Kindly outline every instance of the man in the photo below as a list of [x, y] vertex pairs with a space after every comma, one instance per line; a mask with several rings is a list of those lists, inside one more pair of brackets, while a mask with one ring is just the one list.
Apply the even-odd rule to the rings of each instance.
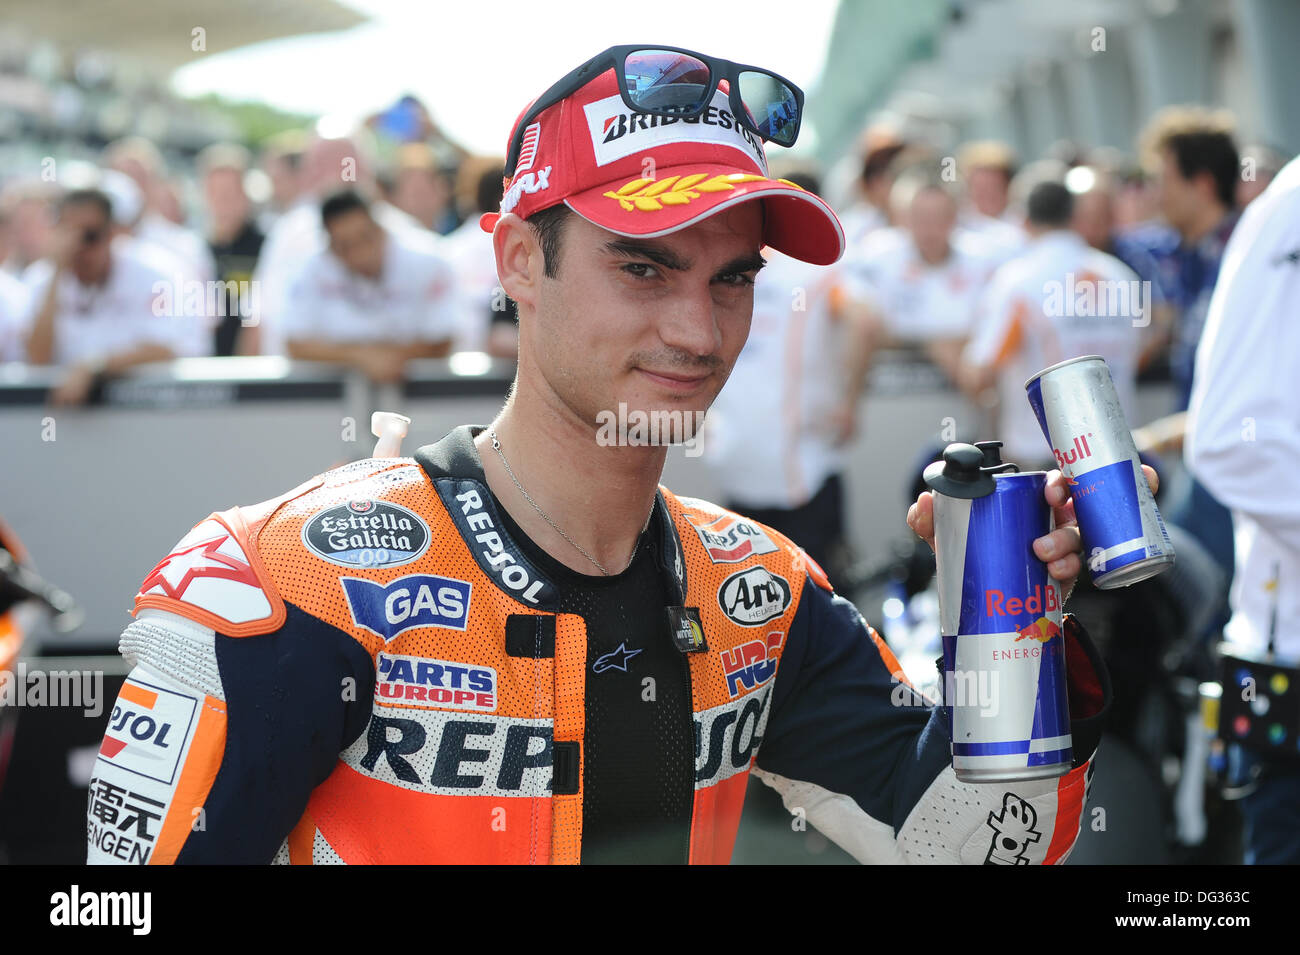
[[[1300, 499], [1289, 493], [1277, 493], [1277, 481], [1289, 478], [1300, 447], [1300, 408], [1295, 399], [1295, 369], [1300, 360], [1300, 330], [1294, 316], [1300, 289], [1300, 160], [1292, 160], [1246, 211], [1228, 243], [1197, 355], [1185, 450], [1187, 465], [1213, 496], [1231, 509], [1235, 532], [1236, 571], [1231, 594], [1232, 615], [1224, 634], [1234, 653], [1245, 658], [1267, 658], [1283, 667], [1300, 668]], [[1300, 770], [1292, 756], [1247, 751], [1244, 779], [1254, 778], [1255, 790], [1242, 799], [1246, 862], [1262, 864], [1300, 863]], [[1284, 738], [1294, 755], [1294, 735]], [[1260, 687], [1261, 700], [1274, 690]]]
[[53, 219], [52, 211], [59, 191], [55, 185], [35, 180], [15, 180], [6, 184], [0, 192], [0, 229], [5, 233], [4, 250], [0, 255], [0, 270], [15, 278], [20, 277], [29, 266], [46, 255]]
[[851, 253], [845, 269], [860, 287], [859, 296], [871, 300], [882, 326], [878, 334], [891, 343], [918, 345], [955, 384], [959, 382], [961, 353], [975, 318], [975, 306], [998, 260], [995, 249], [975, 235], [957, 227], [958, 209], [955, 197], [941, 178], [919, 169], [902, 175], [893, 189], [891, 203], [902, 228], [878, 230]]
[[[829, 207], [797, 186], [767, 177], [763, 137], [794, 142], [803, 99], [775, 76], [761, 86], [772, 98], [741, 102], [713, 78], [737, 77], [734, 65], [710, 56], [612, 47], [550, 89], [517, 119], [506, 165], [513, 173], [499, 213], [488, 215], [502, 287], [520, 307], [520, 368], [508, 404], [489, 428], [463, 427], [411, 457], [357, 461], [256, 508], [234, 509], [204, 520], [145, 580], [122, 645], [135, 668], [122, 693], [120, 729], [110, 725], [91, 788], [89, 831], [91, 861], [725, 862], [729, 858], [751, 765], [819, 828], [865, 861], [918, 861], [1060, 861], [1076, 836], [1106, 678], [1078, 625], [1067, 623], [1077, 767], [1061, 779], [992, 787], [961, 786], [952, 774], [943, 709], [890, 702], [920, 702], [891, 676], [899, 667], [849, 603], [832, 595], [818, 567], [777, 532], [657, 487], [667, 448], [632, 427], [604, 427], [617, 405], [669, 422], [667, 440], [690, 438], [745, 342], [763, 245], [824, 265], [841, 255], [844, 237]], [[1080, 570], [1078, 531], [1066, 526], [1035, 544], [1053, 576], [1067, 580]], [[918, 534], [932, 535], [931, 500], [923, 495], [911, 517]], [[1004, 846], [991, 816], [1021, 830]], [[1064, 505], [1064, 483], [1055, 479], [1048, 500]]]
[[392, 182], [387, 198], [393, 206], [410, 216], [423, 227], [439, 234], [446, 234], [458, 225], [451, 184], [447, 172], [438, 166], [437, 157], [431, 147], [423, 143], [407, 143], [399, 148], [392, 172]]
[[465, 221], [442, 241], [439, 248], [455, 269], [460, 296], [459, 327], [454, 346], [454, 351], [484, 351], [494, 357], [515, 360], [518, 350], [517, 310], [514, 302], [505, 295], [498, 278], [491, 238], [479, 225], [479, 216], [498, 210], [503, 193], [504, 167], [500, 158], [471, 157], [462, 163], [459, 173], [463, 205], [469, 213]]
[[32, 309], [25, 324], [25, 359], [32, 364], [52, 364], [62, 366], [65, 375], [50, 397], [57, 404], [83, 403], [98, 379], [120, 373], [137, 364], [203, 353], [203, 343], [197, 338], [202, 326], [190, 316], [178, 315], [165, 302], [179, 302], [184, 290], [171, 289], [177, 278], [148, 246], [124, 236], [114, 238], [111, 201], [103, 192], [87, 189], [68, 192], [60, 202], [50, 258], [34, 264], [25, 275]]
[[343, 191], [326, 199], [321, 208], [322, 222], [329, 238], [329, 248], [311, 257], [291, 287], [283, 323], [291, 358], [335, 362], [354, 366], [378, 384], [402, 381], [407, 360], [446, 356], [456, 327], [455, 278], [447, 262], [439, 255], [408, 241], [402, 234], [389, 234], [373, 217], [368, 203], [354, 191]]
[[156, 146], [142, 137], [129, 137], [110, 144], [104, 151], [101, 165], [130, 177], [139, 189], [143, 204], [142, 214], [131, 226], [132, 234], [141, 241], [150, 243], [180, 259], [188, 272], [200, 281], [210, 281], [215, 271], [211, 254], [201, 236], [170, 218], [164, 212], [167, 191], [171, 188], [167, 181], [164, 161]]
[[1010, 146], [998, 141], [989, 140], [966, 143], [958, 152], [957, 165], [964, 179], [969, 204], [960, 217], [960, 226], [1004, 250], [1004, 258], [1019, 252], [1025, 244], [1026, 238], [1018, 219], [1010, 210], [1011, 185], [1017, 171], [1017, 158]]
[[1117, 258], [1136, 273], [1144, 288], [1150, 290], [1151, 324], [1143, 334], [1144, 342], [1138, 365], [1139, 369], [1146, 367], [1167, 346], [1157, 330], [1171, 327], [1174, 313], [1163, 288], [1163, 280], [1158, 263], [1147, 250], [1133, 243], [1117, 243], [1115, 228], [1115, 206], [1116, 190], [1112, 176], [1102, 168], [1080, 165], [1069, 170], [1064, 179], [1074, 201], [1071, 228], [1093, 248]]
[[[1173, 308], [1174, 320], [1171, 328], [1154, 327], [1170, 345], [1170, 366], [1177, 390], [1173, 412], [1187, 410], [1193, 383], [1194, 358], [1226, 245], [1239, 216], [1234, 207], [1240, 171], [1238, 154], [1227, 115], [1192, 107], [1171, 107], [1155, 115], [1142, 136], [1145, 162], [1156, 174], [1158, 204], [1166, 224], [1142, 228], [1120, 237], [1117, 246], [1126, 257], [1125, 248], [1132, 244], [1151, 253], [1161, 272], [1160, 286]], [[1230, 579], [1233, 573], [1233, 531], [1231, 514], [1194, 476], [1179, 472], [1171, 483], [1165, 515], [1169, 521], [1192, 533]]]
[[1173, 328], [1162, 330], [1171, 343], [1170, 364], [1179, 391], [1174, 411], [1186, 410], [1190, 394], [1194, 356], [1226, 243], [1236, 222], [1235, 199], [1239, 173], [1238, 153], [1226, 117], [1194, 107], [1171, 107], [1156, 114], [1143, 133], [1144, 161], [1155, 177], [1157, 204], [1165, 223], [1140, 227], [1120, 236], [1116, 244], [1122, 258], [1128, 258], [1126, 247], [1133, 244], [1154, 256], [1163, 276], [1161, 284], [1176, 311]]
[[[832, 583], [841, 580], [848, 563], [844, 493], [845, 447], [857, 431], [857, 411], [871, 357], [875, 320], [868, 306], [855, 298], [837, 268], [818, 267], [769, 249], [756, 284], [750, 333], [726, 384], [711, 407], [703, 443], [704, 458], [723, 493], [726, 508], [743, 513], [793, 539], [825, 570]], [[789, 173], [786, 178], [814, 194], [820, 194], [819, 178], [809, 173]]]
[[854, 195], [842, 218], [847, 247], [852, 248], [873, 232], [889, 225], [889, 197], [894, 181], [894, 163], [907, 147], [899, 132], [886, 124], [876, 124], [864, 131], [860, 147], [861, 163], [859, 174], [854, 181]]
[[996, 386], [998, 411], [997, 437], [1004, 443], [1004, 457], [1025, 467], [1049, 462], [1040, 428], [1024, 394], [1024, 381], [1044, 368], [1069, 358], [1096, 353], [1106, 359], [1122, 404], [1132, 414], [1135, 398], [1139, 332], [1147, 323], [1146, 299], [1135, 274], [1117, 259], [1090, 248], [1070, 227], [1073, 199], [1063, 183], [1048, 181], [1033, 187], [1027, 200], [1027, 228], [1033, 240], [1023, 256], [1000, 267], [992, 278], [972, 337], [964, 352], [964, 389], [977, 400], [987, 388]]
[[243, 182], [252, 160], [246, 148], [236, 144], [215, 144], [199, 154], [197, 165], [203, 189], [208, 221], [208, 247], [214, 259], [217, 281], [224, 284], [224, 310], [215, 320], [214, 355], [252, 354], [251, 342], [245, 334], [245, 323], [255, 316], [251, 278], [265, 237], [257, 223]]
[[[309, 259], [327, 246], [328, 239], [321, 225], [321, 204], [325, 198], [343, 189], [354, 189], [368, 198], [377, 195], [372, 138], [363, 130], [348, 138], [316, 137], [309, 143], [301, 161], [297, 204], [281, 215], [269, 230], [259, 256], [254, 277], [260, 293], [255, 343], [260, 354], [281, 354], [285, 352], [284, 318], [290, 287]], [[371, 202], [372, 217], [391, 234], [401, 233], [411, 242], [433, 247], [434, 235], [408, 215], [383, 200]]]

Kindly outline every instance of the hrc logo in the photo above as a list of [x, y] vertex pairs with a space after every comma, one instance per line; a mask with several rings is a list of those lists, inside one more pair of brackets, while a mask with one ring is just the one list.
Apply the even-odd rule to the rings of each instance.
[[734, 698], [767, 682], [775, 673], [784, 636], [784, 632], [770, 632], [764, 640], [753, 640], [720, 653], [729, 696]]

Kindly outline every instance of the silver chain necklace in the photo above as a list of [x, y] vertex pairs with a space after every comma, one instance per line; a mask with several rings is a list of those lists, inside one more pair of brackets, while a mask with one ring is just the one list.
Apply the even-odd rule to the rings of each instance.
[[[510, 466], [502, 450], [500, 442], [494, 429], [489, 429], [488, 433], [492, 444], [513, 483], [533, 509], [561, 536], [599, 570], [603, 576], [611, 576], [610, 572], [585, 549], [575, 541], [548, 516], [523, 487]], [[640, 542], [639, 537], [630, 557], [622, 572], [626, 572], [635, 558]], [[648, 526], [653, 510], [653, 506], [642, 529], [642, 534]]]

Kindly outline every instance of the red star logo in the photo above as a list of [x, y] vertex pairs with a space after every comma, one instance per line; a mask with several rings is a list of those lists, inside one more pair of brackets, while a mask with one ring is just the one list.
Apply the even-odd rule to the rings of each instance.
[[[180, 600], [192, 581], [201, 577], [212, 577], [230, 580], [260, 589], [260, 584], [248, 563], [218, 552], [219, 548], [231, 537], [227, 534], [174, 552], [158, 564], [145, 579], [140, 588], [141, 594], [146, 594], [155, 587], [161, 587], [164, 594]], [[182, 566], [186, 569], [174, 586], [164, 574], [164, 570], [170, 568], [174, 571]]]

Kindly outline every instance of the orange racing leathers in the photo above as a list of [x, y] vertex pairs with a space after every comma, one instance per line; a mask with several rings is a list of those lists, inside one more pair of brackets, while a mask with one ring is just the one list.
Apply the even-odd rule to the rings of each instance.
[[1076, 766], [1060, 779], [967, 786], [952, 774], [944, 709], [927, 703], [905, 680], [893, 654], [799, 548], [774, 531], [706, 503], [660, 491], [638, 558], [620, 578], [587, 578], [561, 567], [526, 539], [490, 493], [468, 427], [406, 458], [368, 459], [335, 469], [263, 504], [216, 513], [197, 525], [143, 581], [120, 648], [133, 668], [110, 715], [87, 801], [90, 862], [499, 862], [666, 861], [722, 864], [730, 859], [750, 770], [828, 837], [864, 862], [1058, 863], [1076, 840], [1109, 684], [1096, 652], [1071, 617], [1065, 628]]

